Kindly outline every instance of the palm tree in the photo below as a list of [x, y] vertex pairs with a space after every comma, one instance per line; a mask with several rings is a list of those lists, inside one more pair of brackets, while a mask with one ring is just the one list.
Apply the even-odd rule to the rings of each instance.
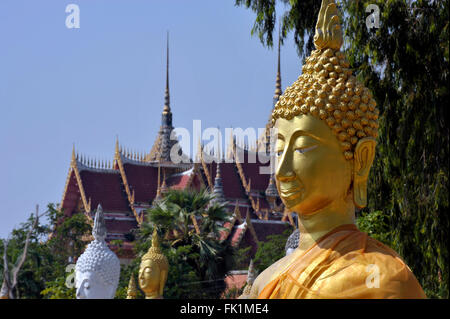
[[190, 246], [196, 252], [198, 257], [189, 261], [196, 270], [200, 278], [210, 282], [205, 289], [211, 289], [211, 281], [219, 284], [221, 290], [224, 286], [223, 279], [233, 264], [233, 250], [228, 242], [220, 242], [219, 237], [220, 231], [224, 230], [223, 223], [229, 220], [230, 215], [226, 210], [226, 203], [220, 204], [211, 202], [215, 197], [207, 190], [203, 189], [199, 191], [191, 190], [169, 190], [163, 199], [155, 203], [154, 207], [147, 211], [148, 225], [141, 225], [141, 238], [144, 231], [148, 236], [155, 225], [164, 239], [174, 248], [182, 246]]
[[149, 222], [157, 226], [166, 236], [169, 231], [171, 237], [176, 237], [174, 244], [179, 241], [190, 241], [189, 239], [196, 232], [202, 239], [207, 237], [216, 238], [223, 229], [221, 225], [229, 219], [229, 215], [226, 211], [226, 203], [222, 204], [212, 203], [214, 196], [204, 189], [197, 191], [187, 189], [181, 191], [173, 190], [169, 190], [162, 201], [156, 202], [154, 207], [147, 211]]

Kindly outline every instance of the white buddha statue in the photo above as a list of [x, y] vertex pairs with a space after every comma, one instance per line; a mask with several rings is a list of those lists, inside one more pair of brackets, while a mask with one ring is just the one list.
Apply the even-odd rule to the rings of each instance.
[[300, 233], [298, 228], [294, 230], [292, 234], [288, 237], [285, 247], [286, 256], [290, 254], [295, 251], [295, 250], [299, 245], [299, 243]]
[[76, 287], [76, 299], [113, 299], [118, 285], [120, 274], [120, 265], [118, 257], [110, 250], [105, 241], [106, 233], [106, 228], [102, 208], [99, 203], [96, 213], [92, 232], [94, 239], [88, 246], [84, 252], [77, 261], [76, 266], [76, 275], [75, 279]]

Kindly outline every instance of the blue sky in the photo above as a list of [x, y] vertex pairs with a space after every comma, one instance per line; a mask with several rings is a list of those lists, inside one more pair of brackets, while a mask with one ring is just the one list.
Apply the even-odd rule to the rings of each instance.
[[[275, 83], [277, 50], [263, 47], [258, 38], [251, 36], [250, 31], [255, 19], [254, 13], [242, 7], [234, 7], [234, 1], [188, 0], [68, 0], [1, 0], [0, 5], [0, 166], [0, 237], [5, 237], [31, 214], [38, 203], [43, 210], [48, 202], [60, 203], [69, 167], [72, 144], [83, 154], [101, 159], [113, 159], [116, 135], [124, 146], [142, 152], [150, 150], [160, 125], [160, 116], [164, 101], [166, 32], [170, 31], [170, 89], [174, 126], [192, 129], [192, 120], [200, 118], [203, 127], [264, 127], [270, 113]], [[281, 51], [282, 89], [297, 79], [300, 74], [301, 67], [291, 34]], [[68, 29], [65, 24], [67, 14], [64, 9], [72, 2], [80, 7], [80, 29]]]

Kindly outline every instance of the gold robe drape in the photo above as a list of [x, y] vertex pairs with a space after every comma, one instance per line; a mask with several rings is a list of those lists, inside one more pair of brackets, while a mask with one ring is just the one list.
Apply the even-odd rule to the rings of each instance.
[[264, 299], [287, 299], [310, 298], [345, 299], [343, 298], [360, 299], [373, 298], [377, 299], [392, 298], [427, 298], [417, 280], [409, 268], [402, 260], [395, 251], [357, 229], [355, 225], [343, 225], [333, 230], [318, 240], [316, 244], [299, 256], [283, 271], [265, 286], [257, 298]]

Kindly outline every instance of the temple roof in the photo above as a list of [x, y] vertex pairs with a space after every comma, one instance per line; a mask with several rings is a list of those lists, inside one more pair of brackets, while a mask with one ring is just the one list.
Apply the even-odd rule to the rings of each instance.
[[[190, 188], [208, 187], [212, 191], [216, 182], [215, 191], [223, 195], [230, 213], [233, 212], [232, 219], [224, 224], [225, 230], [221, 234], [221, 240], [230, 240], [236, 247], [245, 243], [256, 249], [258, 241], [265, 240], [268, 234], [281, 232], [291, 220], [285, 210], [277, 193], [272, 203], [274, 207], [270, 207], [267, 197], [275, 195], [276, 188], [269, 182], [271, 177], [270, 172], [263, 173], [261, 169], [269, 167], [268, 155], [249, 150], [249, 146], [236, 146], [236, 139], [232, 138], [232, 147], [227, 156], [232, 162], [225, 161], [220, 164], [220, 178], [218, 178], [216, 161], [211, 162], [210, 158], [215, 158], [214, 154], [206, 155], [201, 147], [201, 163], [176, 163], [170, 160], [170, 150], [178, 141], [169, 139], [173, 129], [169, 85], [169, 50], [167, 41], [166, 88], [160, 128], [150, 152], [145, 155], [138, 155], [122, 149], [116, 140], [114, 164], [110, 165], [91, 160], [78, 159], [73, 150], [72, 158], [61, 205], [67, 214], [84, 211], [89, 218], [93, 207], [101, 204], [105, 211], [105, 217], [109, 239], [123, 239], [125, 234], [139, 226], [143, 219], [143, 211], [151, 206], [158, 192], [163, 187], [180, 190]], [[279, 39], [278, 58], [278, 69], [274, 101], [281, 93], [280, 56], [280, 41]], [[187, 158], [180, 149], [179, 154]]]
[[126, 161], [123, 165], [130, 189], [134, 193], [134, 197], [135, 203], [150, 203], [156, 195], [156, 192], [158, 187], [157, 183], [158, 177], [158, 168], [154, 166], [146, 165], [142, 165], [134, 164]]
[[122, 190], [121, 183], [122, 182], [121, 177], [118, 171], [110, 170], [94, 170], [86, 168], [80, 168], [80, 176], [82, 181], [86, 196], [91, 202], [91, 207], [97, 207], [100, 203], [105, 211], [129, 211], [130, 209], [125, 195]]

